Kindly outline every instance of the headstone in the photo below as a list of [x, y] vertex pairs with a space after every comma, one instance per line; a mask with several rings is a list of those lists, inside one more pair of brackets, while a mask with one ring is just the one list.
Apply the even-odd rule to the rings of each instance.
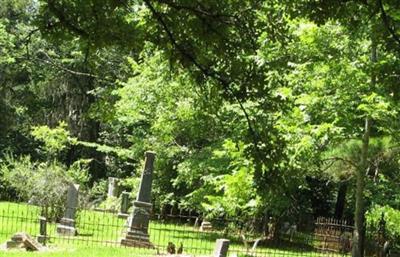
[[228, 252], [229, 246], [230, 241], [227, 239], [218, 239], [217, 238], [213, 256], [214, 257], [226, 257]]
[[129, 197], [129, 193], [124, 191], [121, 195], [121, 201], [120, 212], [118, 213], [118, 217], [121, 218], [127, 218], [129, 216], [128, 211], [128, 210], [130, 206]]
[[10, 241], [6, 241], [6, 248], [9, 249], [25, 249], [29, 251], [37, 251], [42, 250], [43, 247], [29, 235], [27, 233], [21, 232], [17, 232], [19, 233], [14, 234]]
[[46, 244], [47, 230], [47, 219], [44, 217], [40, 217], [39, 220], [40, 229], [39, 230], [39, 234], [37, 238], [38, 242], [44, 245]]
[[16, 249], [14, 248], [20, 249], [25, 248], [24, 242], [26, 238], [26, 233], [20, 232], [18, 232], [12, 236], [11, 240], [7, 241], [6, 244], [6, 248], [9, 249]]
[[212, 231], [213, 229], [212, 225], [211, 223], [207, 221], [203, 221], [201, 224], [200, 229], [200, 231], [206, 232], [208, 231]]
[[42, 246], [36, 241], [31, 237], [28, 234], [27, 237], [25, 241], [24, 240], [25, 248], [29, 251], [38, 251], [42, 249]]
[[60, 222], [61, 223], [57, 225], [57, 233], [61, 235], [72, 236], [73, 236], [77, 235], [77, 231], [75, 227], [75, 218], [76, 212], [78, 205], [79, 189], [79, 185], [75, 184], [71, 184], [69, 187], [67, 194], [67, 200], [66, 209], [63, 217]]
[[107, 196], [110, 197], [118, 197], [119, 193], [119, 187], [118, 182], [119, 182], [118, 178], [113, 177], [109, 177], [108, 180], [108, 192]]
[[133, 211], [131, 215], [128, 219], [128, 230], [125, 237], [121, 240], [121, 244], [125, 246], [155, 248], [149, 240], [148, 227], [149, 226], [150, 212], [152, 207], [151, 200], [151, 192], [152, 184], [153, 166], [155, 157], [155, 153], [149, 151], [145, 153], [145, 164], [140, 183], [139, 190], [136, 201], [133, 202]]

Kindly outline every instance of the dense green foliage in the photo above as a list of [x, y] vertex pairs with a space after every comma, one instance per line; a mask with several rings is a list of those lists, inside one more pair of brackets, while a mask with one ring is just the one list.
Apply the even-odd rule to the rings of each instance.
[[374, 240], [379, 241], [379, 234], [385, 235], [383, 237], [389, 238], [395, 248], [399, 247], [400, 230], [399, 221], [400, 214], [398, 209], [391, 208], [390, 206], [385, 206], [375, 205], [367, 212], [366, 217], [370, 225], [370, 232]]
[[[395, 0], [333, 1], [222, 0], [218, 1], [152, 0], [129, 1], [97, 0], [30, 1], [6, 0], [0, 9], [0, 145], [2, 166], [0, 196], [26, 195], [11, 174], [19, 172], [16, 167], [34, 166], [33, 170], [55, 164], [60, 175], [82, 183], [93, 201], [104, 198], [105, 179], [109, 176], [121, 177], [125, 188], [136, 193], [144, 151], [153, 149], [157, 154], [153, 199], [156, 210], [186, 209], [210, 216], [275, 217], [278, 223], [287, 220], [301, 223], [313, 216], [334, 216], [353, 220], [356, 204], [358, 217], [377, 203], [393, 209], [400, 209], [398, 135], [400, 55], [400, 3]], [[71, 174], [71, 170], [87, 170], [75, 163], [88, 165], [88, 174]]]

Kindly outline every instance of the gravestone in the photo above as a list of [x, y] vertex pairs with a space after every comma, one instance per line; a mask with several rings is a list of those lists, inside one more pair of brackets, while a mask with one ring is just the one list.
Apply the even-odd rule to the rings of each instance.
[[148, 227], [149, 226], [150, 212], [152, 207], [151, 200], [151, 193], [152, 183], [153, 167], [155, 156], [154, 152], [147, 151], [145, 154], [145, 164], [144, 169], [142, 173], [141, 180], [138, 193], [136, 201], [132, 202], [134, 207], [132, 213], [128, 219], [128, 230], [125, 237], [121, 240], [121, 244], [125, 246], [155, 248], [149, 240]]
[[67, 200], [66, 209], [63, 217], [60, 222], [57, 226], [57, 233], [61, 235], [72, 236], [73, 236], [77, 235], [77, 231], [75, 227], [75, 218], [76, 212], [78, 205], [79, 189], [79, 185], [75, 184], [70, 184], [67, 194]]
[[120, 212], [118, 213], [118, 217], [121, 218], [127, 218], [129, 216], [128, 211], [128, 210], [130, 206], [129, 197], [129, 193], [124, 191], [121, 195], [121, 201]]
[[39, 251], [43, 249], [42, 245], [40, 244], [36, 241], [28, 234], [23, 232], [19, 232], [19, 233], [14, 234], [11, 240], [6, 242], [6, 248], [9, 249], [25, 249], [29, 251]]
[[212, 231], [213, 229], [212, 225], [211, 223], [207, 221], [203, 221], [201, 224], [200, 229], [200, 231], [206, 232], [208, 231]]
[[118, 186], [119, 179], [114, 177], [109, 177], [108, 180], [108, 191], [107, 196], [110, 197], [118, 197], [119, 193], [119, 184]]
[[216, 245], [215, 245], [213, 257], [226, 257], [228, 252], [229, 246], [230, 241], [226, 239], [217, 239], [216, 241]]
[[44, 245], [46, 244], [47, 230], [47, 219], [44, 217], [40, 217], [39, 220], [39, 234], [37, 238], [37, 241], [42, 244]]

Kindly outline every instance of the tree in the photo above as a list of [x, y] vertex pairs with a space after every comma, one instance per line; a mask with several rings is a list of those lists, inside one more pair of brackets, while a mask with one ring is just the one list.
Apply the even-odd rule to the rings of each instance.
[[[364, 217], [365, 210], [364, 206], [365, 174], [369, 167], [368, 158], [370, 135], [383, 135], [386, 129], [399, 126], [393, 119], [397, 109], [397, 105], [390, 94], [386, 94], [388, 85], [377, 80], [376, 52], [378, 47], [376, 40], [376, 33], [372, 32], [373, 38], [368, 40], [371, 34], [370, 29], [376, 27], [375, 23], [366, 27], [357, 29], [357, 38], [349, 33], [354, 31], [343, 26], [327, 23], [320, 28], [315, 25], [306, 25], [300, 36], [300, 40], [306, 48], [297, 45], [296, 53], [303, 53], [307, 56], [300, 55], [299, 59], [295, 59], [292, 64], [295, 68], [290, 77], [290, 85], [299, 86], [302, 82], [302, 86], [296, 89], [299, 96], [296, 103], [302, 105], [303, 112], [307, 119], [308, 127], [315, 129], [315, 124], [322, 124], [329, 128], [327, 135], [333, 131], [340, 132], [324, 144], [323, 148], [341, 138], [352, 138], [357, 137], [362, 138], [362, 143], [359, 162], [356, 166], [357, 182], [355, 220], [356, 225], [355, 242], [353, 246], [353, 256], [361, 256], [363, 251]], [[361, 129], [361, 122], [360, 118], [364, 119], [364, 129]], [[367, 58], [372, 50], [371, 61]], [[371, 126], [373, 120], [375, 124], [373, 131]], [[384, 41], [378, 41], [382, 43], [382, 51], [384, 46]], [[303, 62], [311, 58], [312, 62]], [[383, 54], [383, 59], [388, 57]]]
[[[10, 77], [15, 78], [19, 74], [29, 74], [28, 78], [18, 85], [30, 85], [29, 92], [33, 100], [20, 103], [30, 111], [23, 120], [31, 119], [36, 123], [56, 123], [60, 119], [67, 119], [72, 134], [80, 139], [79, 147], [73, 146], [63, 160], [70, 164], [78, 154], [96, 155], [87, 146], [98, 146], [97, 141], [133, 151], [133, 160], [119, 159], [110, 152], [97, 156], [98, 163], [107, 163], [108, 171], [97, 169], [94, 181], [110, 174], [127, 175], [138, 163], [145, 148], [152, 148], [159, 153], [157, 191], [160, 206], [166, 202], [200, 210], [208, 209], [228, 215], [243, 213], [282, 217], [301, 212], [299, 206], [307, 206], [306, 212], [319, 213], [316, 199], [321, 199], [323, 181], [338, 182], [341, 176], [334, 167], [346, 167], [349, 160], [353, 164], [347, 175], [351, 178], [357, 173], [357, 185], [355, 216], [358, 237], [354, 246], [354, 256], [362, 256], [364, 195], [373, 186], [365, 175], [371, 166], [374, 139], [390, 136], [397, 142], [398, 122], [394, 118], [398, 112], [399, 40], [399, 2], [394, 0], [333, 1], [224, 0], [220, 1], [150, 0], [130, 1], [96, 0], [32, 1], [36, 14], [34, 22], [28, 17], [0, 30], [0, 35], [12, 35], [11, 30], [21, 24], [41, 33], [28, 33], [30, 54], [24, 55], [19, 47], [22, 37], [0, 37], [8, 52], [27, 58], [28, 72], [15, 72], [18, 68], [13, 68]], [[13, 107], [6, 111], [12, 117], [19, 109], [6, 97], [2, 104]], [[229, 205], [230, 201], [252, 203], [249, 208]], [[346, 142], [353, 142], [354, 156], [346, 152]], [[246, 194], [240, 195], [240, 187], [247, 188]], [[326, 199], [333, 199], [329, 190]], [[13, 78], [6, 83], [13, 85]], [[8, 10], [24, 10], [12, 7]]]
[[[259, 44], [257, 40], [260, 33], [259, 28], [265, 26], [273, 35], [278, 28], [257, 18], [257, 11], [263, 8], [259, 1], [225, 1], [221, 2], [209, 1], [205, 2], [167, 1], [146, 1], [132, 3], [109, 1], [103, 1], [100, 5], [89, 0], [84, 3], [73, 1], [65, 1], [61, 3], [53, 1], [41, 1], [39, 17], [38, 21], [42, 32], [56, 40], [78, 37], [83, 41], [95, 46], [100, 47], [107, 45], [124, 45], [136, 53], [135, 60], [140, 61], [139, 53], [143, 50], [146, 42], [150, 42], [161, 49], [166, 58], [186, 69], [199, 84], [212, 83], [216, 88], [215, 92], [219, 94], [229, 101], [237, 103], [246, 119], [248, 130], [246, 141], [252, 145], [252, 155], [258, 155], [256, 167], [256, 177], [261, 178], [271, 171], [276, 169], [275, 164], [280, 158], [282, 149], [277, 149], [276, 145], [283, 145], [274, 128], [270, 113], [279, 107], [279, 102], [269, 94], [272, 84], [265, 85], [264, 81], [265, 77], [254, 57], [257, 52]], [[271, 111], [253, 116], [243, 102], [252, 99], [258, 99], [252, 103], [258, 105], [262, 109]], [[278, 23], [283, 18], [276, 15], [272, 19]], [[96, 19], [80, 19], [88, 16]], [[97, 26], [106, 22], [108, 26]], [[271, 153], [264, 156], [265, 150]], [[268, 10], [271, 14], [273, 10]]]

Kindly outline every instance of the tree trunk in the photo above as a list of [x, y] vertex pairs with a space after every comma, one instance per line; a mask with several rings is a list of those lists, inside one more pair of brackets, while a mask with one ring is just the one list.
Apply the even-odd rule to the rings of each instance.
[[347, 182], [342, 182], [339, 186], [338, 193], [336, 201], [335, 210], [335, 218], [338, 219], [342, 219], [343, 217], [344, 209], [346, 200], [347, 188]]
[[368, 158], [369, 140], [371, 127], [370, 120], [367, 116], [365, 119], [365, 128], [363, 136], [361, 154], [361, 159], [359, 167], [357, 170], [356, 179], [356, 197], [355, 220], [355, 229], [353, 237], [352, 257], [364, 257], [364, 249], [363, 245], [364, 239], [364, 213], [365, 215], [364, 202], [365, 174], [368, 166], [367, 159]]
[[[353, 238], [352, 257], [364, 257], [364, 244], [365, 230], [364, 219], [365, 215], [364, 202], [364, 194], [365, 182], [364, 180], [367, 173], [368, 165], [368, 158], [369, 144], [371, 129], [371, 118], [367, 115], [365, 119], [365, 124], [364, 133], [362, 138], [362, 142], [361, 157], [360, 164], [357, 170], [356, 179], [357, 179], [356, 186], [356, 197], [355, 220], [355, 229]], [[371, 60], [372, 64], [377, 62], [377, 47], [376, 42], [374, 36], [374, 31], [372, 31], [371, 56]], [[371, 77], [371, 90], [375, 89], [376, 85], [376, 77], [375, 72], [372, 72]]]

